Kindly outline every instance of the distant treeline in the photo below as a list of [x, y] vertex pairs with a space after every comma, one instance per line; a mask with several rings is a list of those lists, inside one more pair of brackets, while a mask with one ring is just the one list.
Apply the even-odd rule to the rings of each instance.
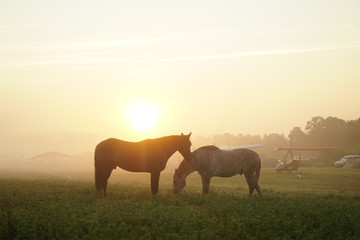
[[302, 131], [300, 127], [294, 127], [290, 132], [289, 137], [295, 145], [310, 146], [335, 146], [344, 154], [360, 154], [360, 118], [356, 120], [347, 121], [337, 118], [333, 117], [329, 117], [325, 119], [321, 117], [314, 117], [309, 121], [305, 127], [305, 131]]
[[280, 159], [286, 152], [275, 151], [272, 149], [279, 147], [297, 146], [306, 147], [337, 147], [337, 150], [319, 151], [302, 151], [301, 154], [318, 157], [319, 158], [313, 161], [313, 165], [322, 166], [332, 166], [334, 161], [339, 160], [343, 155], [360, 154], [360, 118], [356, 120], [347, 121], [334, 117], [322, 118], [324, 117], [317, 116], [308, 121], [303, 131], [302, 128], [297, 126], [290, 130], [288, 135], [274, 133], [270, 134], [266, 134], [262, 136], [258, 135], [247, 135], [241, 134], [235, 135], [227, 133], [220, 135], [214, 135], [210, 138], [199, 137], [195, 141], [197, 145], [213, 144], [217, 146], [234, 146], [254, 144], [265, 144], [265, 147], [254, 149], [256, 151], [260, 154], [263, 160], [270, 161], [272, 158], [275, 165], [275, 159]]

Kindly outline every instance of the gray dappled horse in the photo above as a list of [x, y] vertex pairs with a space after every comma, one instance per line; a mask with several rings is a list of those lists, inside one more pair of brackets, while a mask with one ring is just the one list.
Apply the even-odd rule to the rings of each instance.
[[176, 169], [173, 178], [173, 193], [176, 194], [182, 191], [186, 184], [186, 177], [192, 172], [196, 171], [201, 175], [203, 188], [203, 193], [206, 194], [209, 192], [210, 181], [212, 176], [225, 177], [230, 177], [239, 174], [244, 174], [249, 188], [249, 196], [251, 196], [255, 188], [261, 198], [262, 194], [261, 189], [258, 183], [259, 181], [261, 166], [261, 162], [258, 154], [252, 150], [246, 149], [239, 149], [227, 151], [225, 150], [221, 150], [215, 146], [203, 146], [191, 153], [192, 157], [191, 161], [182, 161], [178, 169]]
[[106, 196], [106, 189], [111, 172], [118, 167], [131, 172], [149, 172], [151, 175], [151, 190], [154, 195], [158, 192], [158, 188], [160, 173], [165, 167], [168, 160], [176, 151], [180, 152], [186, 161], [191, 161], [191, 153], [190, 148], [191, 144], [190, 139], [191, 133], [187, 135], [178, 135], [170, 136], [154, 139], [149, 139], [138, 142], [129, 142], [113, 138], [108, 139], [101, 142], [96, 146], [95, 153], [95, 185], [97, 193]]

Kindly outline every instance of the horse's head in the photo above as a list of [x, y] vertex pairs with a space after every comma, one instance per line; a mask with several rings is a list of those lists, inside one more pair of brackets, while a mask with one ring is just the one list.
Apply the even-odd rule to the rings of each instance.
[[185, 186], [186, 184], [185, 177], [186, 179], [186, 174], [180, 173], [182, 172], [178, 169], [175, 169], [175, 172], [173, 178], [173, 194], [177, 194], [180, 193]]
[[191, 153], [190, 146], [191, 148], [191, 143], [190, 139], [191, 133], [190, 133], [187, 135], [181, 134], [180, 139], [181, 137], [180, 142], [178, 148], [178, 150], [182, 155], [187, 162], [191, 162]]

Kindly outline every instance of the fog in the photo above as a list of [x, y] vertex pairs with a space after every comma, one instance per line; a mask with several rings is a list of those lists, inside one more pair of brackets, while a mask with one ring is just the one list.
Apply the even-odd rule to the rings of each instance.
[[[359, 135], [357, 134], [360, 130], [360, 118], [355, 120], [347, 121], [334, 117], [323, 118], [321, 117], [312, 117], [304, 127], [294, 127], [290, 130], [288, 135], [276, 133], [257, 135], [243, 134], [239, 133], [235, 134], [227, 133], [207, 136], [192, 134], [191, 138], [192, 144], [191, 150], [193, 151], [199, 147], [206, 145], [214, 145], [220, 147], [234, 148], [239, 147], [247, 147], [256, 146], [253, 150], [260, 154], [263, 167], [275, 167], [279, 159], [283, 158], [286, 152], [280, 151], [274, 151], [275, 148], [292, 146], [297, 147], [336, 147], [336, 149], [325, 151], [293, 151], [294, 156], [299, 155], [309, 158], [301, 163], [303, 167], [332, 167], [336, 161], [345, 155], [360, 154]], [[11, 171], [49, 173], [71, 174], [75, 172], [80, 172], [88, 174], [93, 173], [94, 153], [94, 149], [99, 142], [110, 137], [119, 137], [106, 134], [72, 133], [41, 133], [15, 134], [3, 135], [1, 139], [0, 166], [0, 171]], [[167, 164], [166, 169], [171, 171], [175, 169], [183, 159], [177, 151], [169, 160]]]

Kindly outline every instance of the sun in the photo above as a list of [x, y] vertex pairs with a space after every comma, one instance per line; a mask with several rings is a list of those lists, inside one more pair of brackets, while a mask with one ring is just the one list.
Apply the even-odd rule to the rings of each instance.
[[158, 121], [159, 115], [158, 111], [155, 105], [155, 104], [150, 101], [146, 100], [137, 100], [128, 105], [128, 112], [127, 114], [129, 123], [131, 127], [135, 130], [139, 132], [148, 132], [154, 129], [154, 128]]

